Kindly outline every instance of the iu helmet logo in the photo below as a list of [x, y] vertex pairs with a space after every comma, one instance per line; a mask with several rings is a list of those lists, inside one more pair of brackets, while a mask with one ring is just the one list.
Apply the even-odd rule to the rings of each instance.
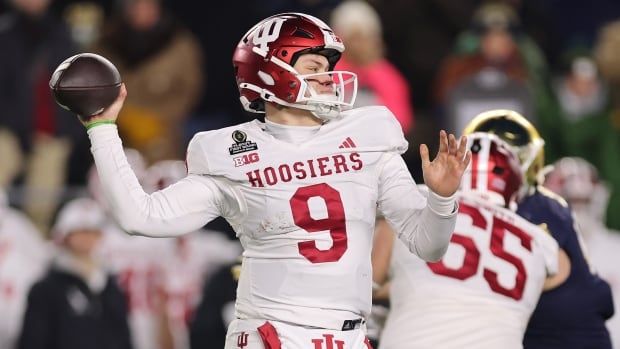
[[276, 41], [279, 37], [282, 25], [287, 19], [275, 17], [266, 21], [260, 25], [255, 29], [256, 33], [253, 37], [252, 41], [256, 48], [264, 52], [266, 56], [269, 49], [269, 43]]

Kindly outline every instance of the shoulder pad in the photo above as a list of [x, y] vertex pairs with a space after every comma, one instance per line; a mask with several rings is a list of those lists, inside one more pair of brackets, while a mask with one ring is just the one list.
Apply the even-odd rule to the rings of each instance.
[[186, 156], [186, 161], [188, 174], [194, 174], [203, 175], [207, 174], [214, 175], [218, 175], [215, 164], [218, 160], [218, 154], [228, 155], [228, 150], [234, 142], [232, 136], [235, 131], [241, 131], [246, 134], [249, 122], [248, 123], [232, 126], [220, 129], [201, 132], [195, 134], [189, 143]]
[[207, 132], [199, 132], [193, 136], [188, 146], [186, 154], [186, 163], [188, 174], [209, 174], [208, 167], [206, 157], [206, 153], [202, 147], [203, 143], [203, 139], [207, 136]]
[[564, 200], [557, 195], [542, 187], [539, 186], [527, 196], [523, 200], [519, 205], [517, 212], [529, 221], [535, 224], [545, 223], [548, 229], [559, 244], [563, 246], [572, 235], [576, 233], [574, 221], [571, 209]]
[[408, 147], [408, 143], [405, 138], [401, 126], [392, 112], [386, 106], [369, 106], [352, 109], [344, 112], [341, 121], [349, 125], [362, 128], [360, 132], [368, 136], [368, 146], [373, 147], [373, 146], [385, 148], [390, 151], [394, 151], [400, 154], [404, 153]]
[[562, 206], [568, 208], [568, 203], [565, 201], [566, 200], [554, 192], [548, 189], [541, 185], [536, 186], [536, 190], [542, 194], [542, 195], [551, 199], [555, 201], [561, 205]]

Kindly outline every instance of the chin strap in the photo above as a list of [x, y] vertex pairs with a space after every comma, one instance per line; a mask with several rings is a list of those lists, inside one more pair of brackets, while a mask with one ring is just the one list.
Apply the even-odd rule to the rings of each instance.
[[100, 121], [96, 121], [87, 123], [85, 126], [87, 130], [91, 130], [90, 129], [100, 125], [109, 124], [116, 124], [116, 122], [112, 120], [104, 120]]

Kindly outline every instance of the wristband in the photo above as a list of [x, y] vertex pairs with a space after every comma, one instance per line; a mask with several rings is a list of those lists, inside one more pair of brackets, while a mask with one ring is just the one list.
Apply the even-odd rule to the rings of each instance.
[[102, 121], [97, 121], [90, 123], [86, 124], [86, 129], [88, 130], [99, 125], [106, 124], [115, 124], [115, 121], [111, 120], [104, 120]]

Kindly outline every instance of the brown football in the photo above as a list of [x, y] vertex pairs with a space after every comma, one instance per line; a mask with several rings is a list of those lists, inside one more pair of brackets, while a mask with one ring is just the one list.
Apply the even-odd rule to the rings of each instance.
[[118, 70], [111, 62], [102, 56], [90, 53], [83, 53], [68, 58], [57, 67], [52, 76], [49, 83], [56, 101], [60, 106], [77, 114], [82, 120], [86, 121], [93, 116], [100, 113], [116, 99], [119, 94], [122, 81]]

